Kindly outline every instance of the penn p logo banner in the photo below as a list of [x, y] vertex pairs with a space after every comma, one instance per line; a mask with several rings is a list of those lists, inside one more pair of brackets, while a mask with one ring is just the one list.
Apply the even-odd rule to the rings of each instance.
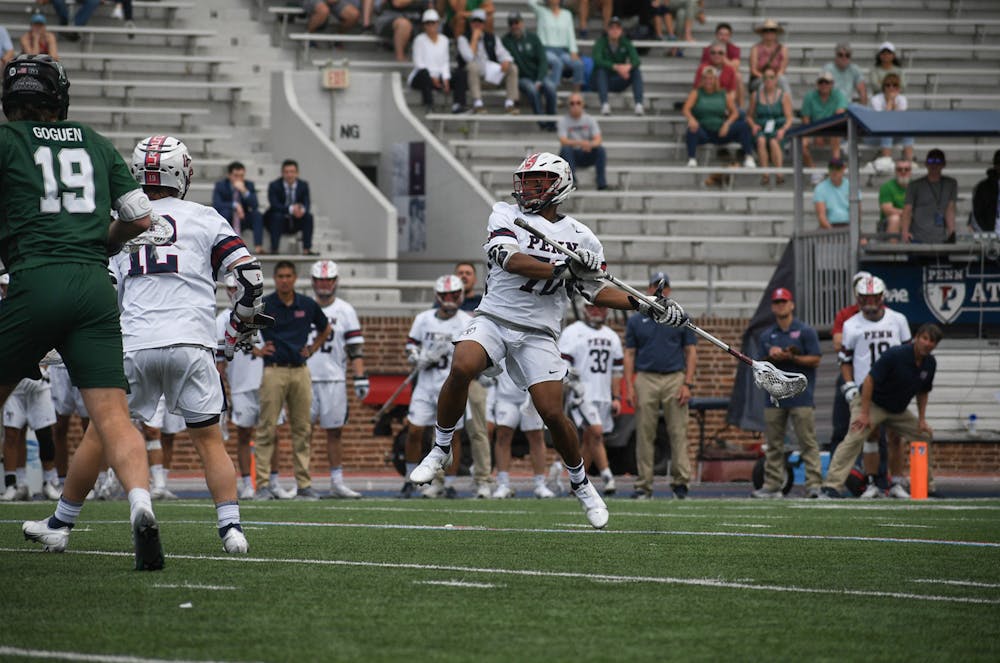
[[924, 276], [923, 291], [926, 305], [931, 312], [941, 323], [946, 324], [954, 320], [962, 311], [966, 293], [965, 276], [962, 269], [949, 267], [924, 267]]

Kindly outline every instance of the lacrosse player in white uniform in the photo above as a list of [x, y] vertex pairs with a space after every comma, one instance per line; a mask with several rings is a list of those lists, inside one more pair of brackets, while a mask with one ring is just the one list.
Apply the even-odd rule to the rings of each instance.
[[516, 491], [511, 487], [509, 472], [512, 459], [511, 445], [516, 428], [520, 428], [528, 440], [533, 473], [535, 497], [542, 499], [556, 496], [545, 484], [546, 454], [544, 440], [544, 424], [534, 407], [526, 390], [516, 385], [507, 372], [497, 375], [497, 383], [488, 396], [487, 409], [487, 420], [495, 425], [495, 459], [497, 467], [497, 486], [492, 495], [495, 500], [513, 497]]
[[[855, 290], [860, 310], [843, 324], [842, 350], [839, 354], [841, 371], [844, 381], [842, 392], [849, 405], [860, 392], [859, 385], [863, 384], [874, 363], [887, 349], [911, 341], [910, 325], [904, 315], [886, 307], [884, 302], [885, 284], [881, 277], [867, 276], [856, 282]], [[889, 431], [887, 435], [888, 467], [892, 479], [888, 493], [890, 497], [908, 499], [910, 494], [900, 482], [904, 469], [902, 439], [897, 433]], [[879, 498], [883, 493], [876, 483], [879, 464], [878, 436], [880, 432], [876, 429], [863, 445], [863, 466], [867, 479], [867, 485], [860, 498], [866, 499]]]
[[616, 489], [614, 477], [611, 471], [603, 441], [603, 434], [614, 430], [614, 417], [619, 414], [621, 407], [620, 393], [624, 362], [621, 340], [616, 332], [604, 324], [608, 314], [608, 308], [587, 303], [584, 307], [584, 320], [578, 320], [565, 328], [559, 340], [559, 349], [568, 366], [570, 384], [579, 384], [581, 394], [570, 394], [570, 413], [576, 426], [583, 429], [582, 451], [586, 466], [595, 464], [604, 482], [604, 495], [613, 495]]
[[22, 378], [3, 406], [3, 449], [6, 490], [0, 495], [0, 501], [31, 501], [32, 493], [27, 481], [27, 454], [26, 433], [29, 426], [35, 433], [39, 450], [39, 456], [43, 469], [42, 493], [47, 500], [58, 500], [61, 495], [55, 464], [55, 451], [52, 428], [56, 420], [46, 368], [40, 367], [42, 378], [36, 379]]
[[146, 422], [154, 416], [161, 395], [166, 397], [167, 410], [182, 415], [205, 468], [206, 481], [216, 506], [219, 535], [226, 553], [246, 553], [249, 547], [241, 528], [234, 467], [225, 449], [218, 424], [226, 402], [214, 358], [217, 347], [215, 324], [215, 283], [227, 270], [235, 273], [239, 295], [226, 333], [227, 357], [232, 357], [236, 343], [251, 333], [245, 323], [262, 323], [263, 276], [259, 265], [225, 219], [212, 208], [183, 200], [193, 173], [187, 147], [171, 136], [152, 136], [139, 142], [132, 155], [131, 172], [152, 202], [153, 210], [175, 228], [170, 243], [133, 253], [121, 252], [112, 259], [120, 293], [125, 372], [129, 383], [129, 407], [134, 417]]
[[[336, 262], [329, 260], [319, 260], [311, 266], [312, 286], [318, 303], [329, 320], [332, 330], [320, 349], [306, 360], [312, 383], [312, 405], [311, 420], [319, 423], [326, 433], [331, 482], [329, 497], [357, 499], [362, 495], [346, 485], [343, 478], [341, 433], [347, 419], [346, 366], [351, 365], [355, 395], [360, 402], [369, 394], [369, 381], [364, 367], [363, 352], [364, 340], [359, 319], [353, 306], [336, 295], [339, 274]], [[312, 344], [317, 338], [314, 330], [307, 343]]]
[[[562, 379], [567, 371], [556, 344], [570, 289], [578, 289], [592, 302], [618, 309], [637, 309], [665, 325], [680, 326], [688, 320], [681, 307], [671, 300], [656, 298], [661, 306], [653, 306], [650, 298], [637, 299], [608, 286], [603, 277], [604, 261], [602, 244], [584, 224], [558, 213], [558, 206], [574, 189], [572, 170], [565, 160], [548, 152], [528, 156], [513, 173], [515, 206], [501, 201], [492, 206], [485, 245], [489, 269], [486, 292], [473, 320], [463, 333], [455, 349], [452, 368], [439, 397], [434, 447], [409, 477], [416, 483], [428, 483], [442, 466], [451, 463], [451, 446], [455, 426], [465, 410], [469, 382], [491, 367], [495, 373], [503, 359], [514, 383], [529, 390], [535, 407], [551, 433], [554, 445], [569, 470], [572, 490], [581, 503], [592, 527], [603, 528], [609, 519], [606, 504], [587, 479], [576, 431], [563, 410]], [[520, 218], [577, 253], [579, 260], [566, 259], [566, 255], [513, 222]]]
[[60, 485], [65, 477], [68, 466], [68, 448], [67, 439], [71, 416], [76, 415], [80, 420], [81, 430], [86, 431], [89, 424], [89, 416], [81, 394], [79, 388], [72, 384], [67, 367], [62, 363], [57, 363], [49, 366], [49, 376], [52, 398], [56, 414], [56, 423], [53, 430], [56, 458], [56, 464]]
[[177, 499], [176, 495], [167, 488], [167, 480], [172, 457], [174, 437], [187, 427], [183, 417], [168, 411], [165, 398], [161, 396], [152, 419], [141, 423], [141, 429], [146, 440], [147, 456], [150, 467], [151, 483], [150, 497], [155, 500], [170, 500]]
[[[417, 314], [410, 329], [405, 348], [408, 360], [419, 371], [411, 397], [408, 416], [409, 427], [405, 450], [407, 475], [412, 475], [419, 457], [425, 428], [434, 424], [436, 415], [436, 405], [441, 386], [448, 374], [454, 347], [453, 342], [457, 340], [472, 318], [460, 308], [463, 298], [463, 283], [459, 277], [452, 275], [438, 277], [434, 285], [435, 299], [439, 306]], [[459, 462], [460, 450], [453, 463], [442, 464], [436, 469], [447, 470], [443, 485], [434, 482], [423, 490], [424, 497], [457, 497], [457, 492], [453, 485]], [[437, 478], [436, 474], [421, 482], [405, 481], [400, 497], [409, 498], [414, 490], [413, 483], [428, 483]], [[462, 428], [467, 399], [462, 401], [461, 413], [455, 423], [456, 428]]]

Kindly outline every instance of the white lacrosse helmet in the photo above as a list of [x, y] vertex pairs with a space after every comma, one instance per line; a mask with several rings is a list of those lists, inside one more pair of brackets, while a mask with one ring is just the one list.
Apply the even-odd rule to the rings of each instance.
[[193, 175], [192, 160], [185, 144], [175, 137], [161, 135], [148, 137], [137, 144], [132, 154], [131, 173], [139, 185], [160, 186], [176, 189], [180, 198], [184, 199]]
[[[550, 205], [559, 203], [566, 199], [575, 188], [572, 170], [567, 161], [556, 155], [546, 152], [528, 155], [513, 174], [513, 195], [522, 212], [537, 213]], [[541, 191], [525, 191], [524, 184], [525, 177], [532, 174], [547, 174], [551, 176], [548, 185]]]
[[330, 297], [334, 295], [337, 285], [335, 281], [339, 275], [338, 265], [333, 260], [318, 260], [312, 266], [310, 272], [312, 279], [313, 288], [317, 295], [324, 297]]
[[452, 312], [456, 311], [464, 300], [464, 286], [462, 281], [458, 276], [452, 275], [447, 275], [439, 277], [436, 281], [434, 288], [435, 294], [435, 298], [442, 310], [448, 312]]
[[587, 324], [592, 327], [597, 328], [605, 323], [608, 313], [608, 308], [606, 307], [590, 303], [586, 303], [584, 306], [584, 319]]
[[0, 276], [0, 285], [9, 285], [10, 281], [10, 275], [9, 273], [5, 273], [1, 275]]
[[867, 277], [873, 276], [867, 271], [857, 271], [853, 276], [851, 280], [852, 285], [852, 289], [857, 287], [859, 281]]
[[880, 278], [875, 276], [869, 276], [860, 280], [855, 287], [855, 291], [858, 298], [859, 307], [864, 315], [869, 316], [878, 315], [884, 304], [884, 295], [886, 288], [884, 281]]
[[237, 280], [235, 275], [231, 272], [227, 272], [224, 277], [223, 282], [227, 292], [231, 304], [235, 306], [237, 287]]

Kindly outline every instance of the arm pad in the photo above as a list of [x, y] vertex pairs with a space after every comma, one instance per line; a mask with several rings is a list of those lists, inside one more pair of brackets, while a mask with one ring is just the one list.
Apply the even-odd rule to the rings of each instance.
[[364, 354], [363, 347], [363, 343], [352, 343], [354, 344], [349, 344], [345, 347], [348, 358], [353, 360], [354, 359], [363, 358]]
[[519, 252], [519, 248], [516, 244], [510, 243], [503, 243], [492, 246], [487, 252], [487, 256], [489, 260], [495, 263], [504, 270], [512, 255]]
[[153, 211], [150, 201], [144, 192], [140, 189], [135, 189], [123, 195], [114, 202], [113, 209], [117, 212], [119, 221], [126, 223], [130, 223], [150, 215]]
[[260, 262], [255, 259], [248, 262], [243, 262], [232, 268], [237, 283], [236, 302], [234, 308], [241, 320], [247, 321], [253, 319], [255, 314], [263, 312], [263, 276]]

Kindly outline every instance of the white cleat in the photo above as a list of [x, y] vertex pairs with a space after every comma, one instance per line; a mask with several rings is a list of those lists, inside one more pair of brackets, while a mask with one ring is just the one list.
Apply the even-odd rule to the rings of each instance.
[[564, 465], [559, 461], [554, 461], [549, 468], [547, 478], [547, 483], [551, 490], [558, 495], [562, 495], [565, 494], [565, 486], [562, 481]]
[[508, 485], [504, 484], [500, 484], [493, 493], [492, 496], [493, 499], [505, 499], [513, 497], [516, 493], [516, 491]]
[[48, 526], [48, 519], [36, 521], [27, 521], [23, 523], [22, 528], [25, 540], [34, 541], [42, 544], [44, 550], [48, 552], [62, 552], [66, 549], [71, 528], [67, 527], [57, 528], [53, 529]]
[[235, 527], [231, 527], [222, 538], [223, 549], [226, 553], [233, 554], [244, 554], [248, 552], [249, 548], [248, 543], [243, 532]]
[[275, 481], [269, 488], [275, 499], [286, 500], [294, 499], [297, 495], [297, 491], [293, 489], [286, 489], [281, 486], [279, 482]]
[[62, 488], [58, 485], [50, 481], [43, 482], [42, 493], [46, 500], [58, 501], [62, 494]]
[[868, 484], [865, 490], [860, 496], [861, 499], [873, 499], [878, 498], [882, 496], [882, 492], [880, 488], [875, 484]]
[[586, 480], [584, 483], [574, 488], [572, 492], [579, 500], [586, 513], [587, 519], [592, 526], [597, 529], [601, 529], [605, 527], [609, 518], [609, 514], [605, 503], [590, 481]]
[[441, 446], [435, 444], [427, 455], [415, 469], [409, 474], [409, 480], [416, 484], [426, 484], [432, 481], [436, 477], [438, 472], [451, 465], [453, 458], [451, 445], [450, 444], [446, 453]]
[[0, 501], [6, 502], [21, 501], [31, 501], [31, 495], [30, 490], [27, 485], [23, 484], [19, 486], [11, 485], [7, 486], [2, 495], [0, 495]]
[[476, 491], [476, 499], [490, 499], [492, 496], [491, 486], [487, 483], [482, 483], [477, 486]]
[[250, 500], [254, 499], [255, 491], [253, 485], [248, 483], [239, 491], [238, 495], [238, 499], [243, 500]]
[[441, 483], [435, 482], [424, 486], [421, 489], [421, 494], [423, 498], [432, 499], [442, 497], [445, 491], [445, 486]]
[[543, 484], [539, 485], [536, 485], [533, 492], [535, 497], [539, 499], [547, 499], [555, 497], [555, 493]]
[[331, 488], [328, 496], [332, 498], [349, 499], [358, 499], [362, 497], [362, 494], [354, 490], [342, 483], [332, 483]]
[[894, 483], [890, 488], [888, 494], [890, 498], [901, 499], [909, 499], [912, 497], [902, 484], [898, 483]]
[[614, 495], [616, 491], [616, 484], [613, 476], [606, 480], [604, 484], [604, 488], [603, 493], [606, 496]]
[[178, 499], [177, 495], [165, 487], [155, 487], [150, 493], [151, 498], [154, 500], [176, 500]]

